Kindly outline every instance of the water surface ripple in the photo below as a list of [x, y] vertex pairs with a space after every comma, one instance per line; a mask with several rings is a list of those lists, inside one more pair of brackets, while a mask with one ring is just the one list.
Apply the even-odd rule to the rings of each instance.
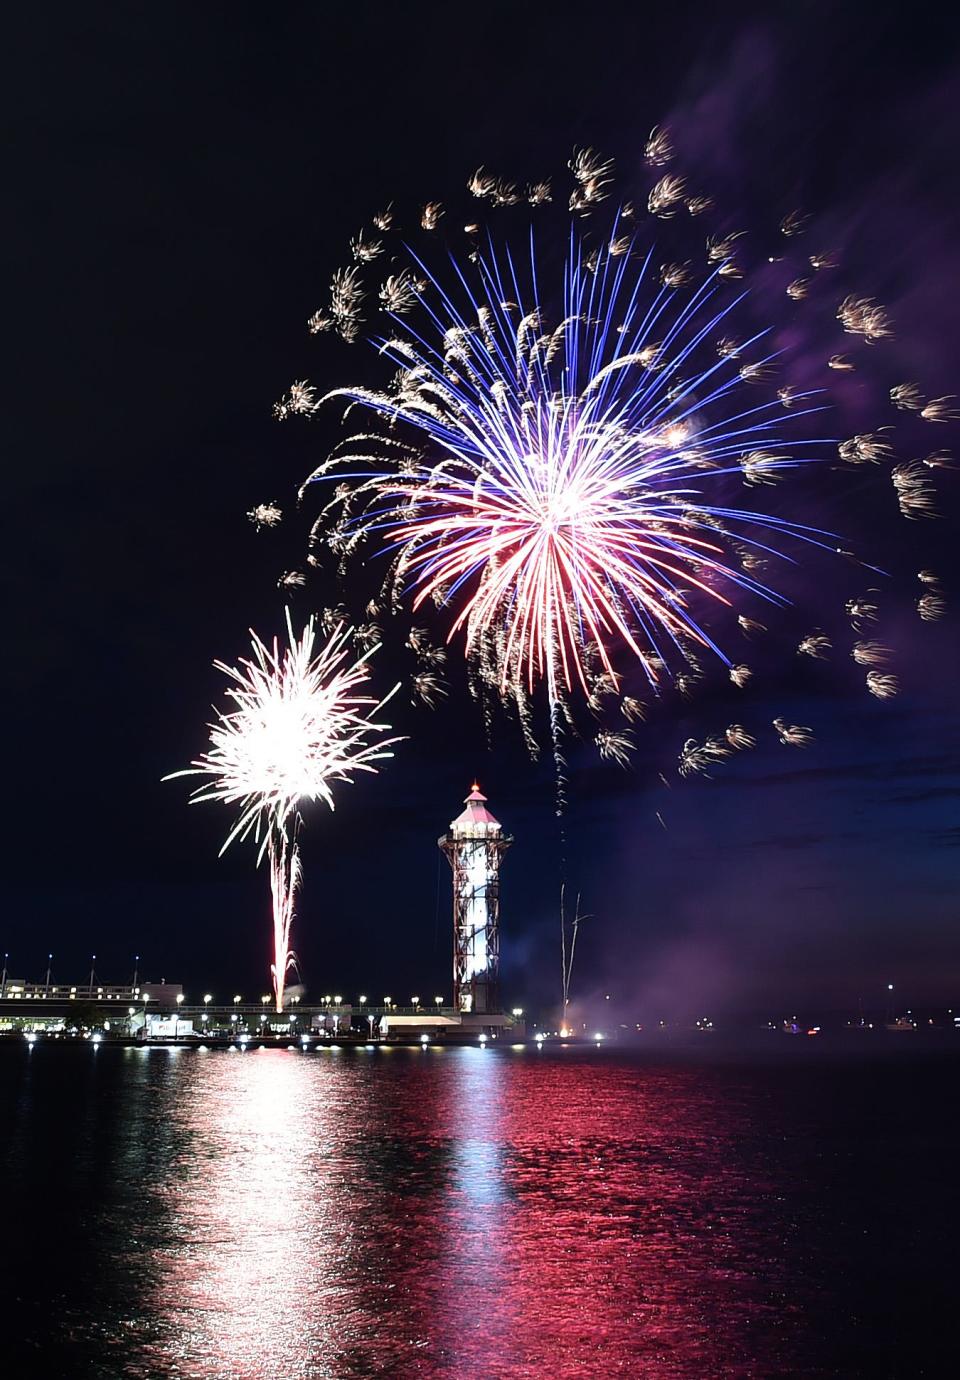
[[5, 1374], [79, 1380], [348, 1380], [377, 1376], [434, 1380], [578, 1380], [582, 1377], [936, 1377], [957, 1278], [948, 1212], [960, 1144], [955, 1096], [956, 1061], [948, 1058], [720, 1058], [587, 1050], [377, 1049], [225, 1051], [48, 1047], [0, 1049], [4, 1215]]

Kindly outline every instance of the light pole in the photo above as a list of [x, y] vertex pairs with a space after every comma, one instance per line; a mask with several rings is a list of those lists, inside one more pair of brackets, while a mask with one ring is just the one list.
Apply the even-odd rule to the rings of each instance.
[[0, 998], [5, 997], [5, 993], [7, 977], [8, 960], [9, 954], [4, 952], [3, 963], [2, 978], [0, 978]]
[[88, 993], [92, 996], [94, 991], [95, 973], [95, 966], [96, 956], [94, 953], [91, 957], [91, 967], [89, 981], [89, 986], [90, 992]]
[[134, 961], [135, 963], [132, 984], [132, 990], [136, 991], [138, 984], [139, 965], [140, 955], [136, 953]]
[[437, 995], [434, 999], [438, 1011], [439, 1012], [442, 1007], [443, 1001], [443, 996]]
[[49, 994], [51, 979], [52, 953], [48, 953], [48, 965], [46, 975], [45, 992]]

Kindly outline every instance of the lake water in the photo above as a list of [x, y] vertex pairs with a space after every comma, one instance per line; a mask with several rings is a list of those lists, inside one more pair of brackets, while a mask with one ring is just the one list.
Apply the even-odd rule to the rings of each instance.
[[951, 1207], [960, 1155], [956, 1057], [912, 1052], [881, 1058], [800, 1050], [784, 1039], [772, 1058], [576, 1049], [357, 1049], [214, 1051], [10, 1044], [0, 1049], [0, 1164], [3, 1170], [3, 1376], [257, 1380], [360, 1377], [578, 1380], [582, 1377], [913, 1377], [957, 1374], [954, 1345], [960, 1241]]

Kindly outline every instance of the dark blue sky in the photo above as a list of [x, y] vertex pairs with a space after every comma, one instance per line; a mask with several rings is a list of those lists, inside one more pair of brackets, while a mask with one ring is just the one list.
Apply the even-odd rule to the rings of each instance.
[[[947, 393], [958, 379], [955, 24], [926, 5], [828, 6], [648, 7], [599, 3], [588, 7], [341, 4], [50, 8], [23, 27], [16, 95], [14, 380], [7, 487], [7, 821], [0, 936], [17, 972], [40, 973], [52, 947], [61, 976], [84, 971], [92, 949], [103, 977], [121, 976], [138, 950], [150, 974], [252, 990], [263, 983], [268, 938], [266, 880], [241, 848], [216, 861], [225, 822], [216, 809], [187, 810], [182, 789], [159, 780], [195, 753], [218, 682], [209, 661], [242, 653], [247, 626], [280, 627], [276, 575], [301, 557], [287, 533], [257, 537], [243, 515], [259, 499], [286, 499], [314, 460], [313, 441], [272, 424], [269, 405], [304, 368], [303, 320], [371, 203], [443, 192], [478, 164], [555, 168], [578, 141], [629, 157], [654, 122], [670, 121], [735, 205], [801, 201], [819, 210], [903, 327], [890, 366]], [[841, 679], [825, 689], [805, 675], [781, 685], [772, 710], [817, 727], [818, 745], [804, 754], [769, 744], [708, 780], [662, 786], [683, 737], [705, 731], [701, 711], [663, 713], [641, 738], [635, 770], [626, 776], [573, 752], [566, 876], [594, 917], [581, 933], [581, 988], [631, 993], [642, 1016], [710, 1003], [710, 1009], [872, 1001], [892, 978], [918, 1003], [956, 998], [960, 772], [955, 621], [927, 628], [894, 611], [905, 693], [892, 706], [869, 703]], [[510, 723], [499, 724], [492, 754], [470, 701], [457, 694], [435, 716], [401, 714], [411, 738], [382, 777], [343, 792], [334, 818], [314, 809], [304, 836], [306, 882], [296, 940], [312, 990], [448, 991], [448, 882], [434, 845], [476, 772], [516, 842], [503, 878], [507, 994], [542, 1001], [558, 984], [558, 842], [549, 769], [529, 763]], [[946, 481], [945, 519], [921, 535], [954, 600], [959, 487]], [[917, 534], [900, 521], [875, 528], [884, 563], [896, 574], [916, 568]]]

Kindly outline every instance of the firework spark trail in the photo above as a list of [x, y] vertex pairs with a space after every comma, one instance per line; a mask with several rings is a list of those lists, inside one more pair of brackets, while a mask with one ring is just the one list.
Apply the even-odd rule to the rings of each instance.
[[336, 625], [324, 646], [314, 655], [316, 628], [312, 617], [297, 639], [287, 612], [288, 645], [281, 650], [275, 638], [271, 648], [252, 632], [252, 658], [241, 658], [237, 667], [218, 661], [213, 665], [228, 678], [227, 696], [233, 706], [227, 711], [216, 710], [216, 721], [210, 725], [210, 748], [185, 769], [167, 778], [196, 775], [208, 778], [191, 793], [191, 804], [212, 800], [240, 807], [238, 817], [220, 850], [221, 856], [232, 841], [252, 836], [259, 844], [258, 861], [269, 854], [274, 912], [275, 949], [272, 969], [277, 1010], [282, 1010], [285, 975], [292, 959], [289, 943], [294, 903], [300, 880], [299, 854], [290, 829], [300, 802], [321, 800], [334, 809], [333, 785], [351, 781], [358, 772], [375, 773], [398, 739], [381, 737], [390, 727], [375, 718], [398, 687], [381, 701], [360, 692], [369, 676], [368, 659], [376, 647], [351, 661], [349, 647], [354, 630]]
[[813, 633], [804, 637], [798, 645], [798, 654], [807, 655], [814, 659], [827, 660], [831, 645], [830, 639], [824, 634], [820, 633]]
[[268, 850], [273, 915], [274, 957], [270, 967], [278, 1012], [282, 1011], [286, 975], [297, 963], [290, 945], [290, 941], [296, 898], [302, 878], [299, 851], [295, 840], [289, 840], [285, 832], [270, 831]]

